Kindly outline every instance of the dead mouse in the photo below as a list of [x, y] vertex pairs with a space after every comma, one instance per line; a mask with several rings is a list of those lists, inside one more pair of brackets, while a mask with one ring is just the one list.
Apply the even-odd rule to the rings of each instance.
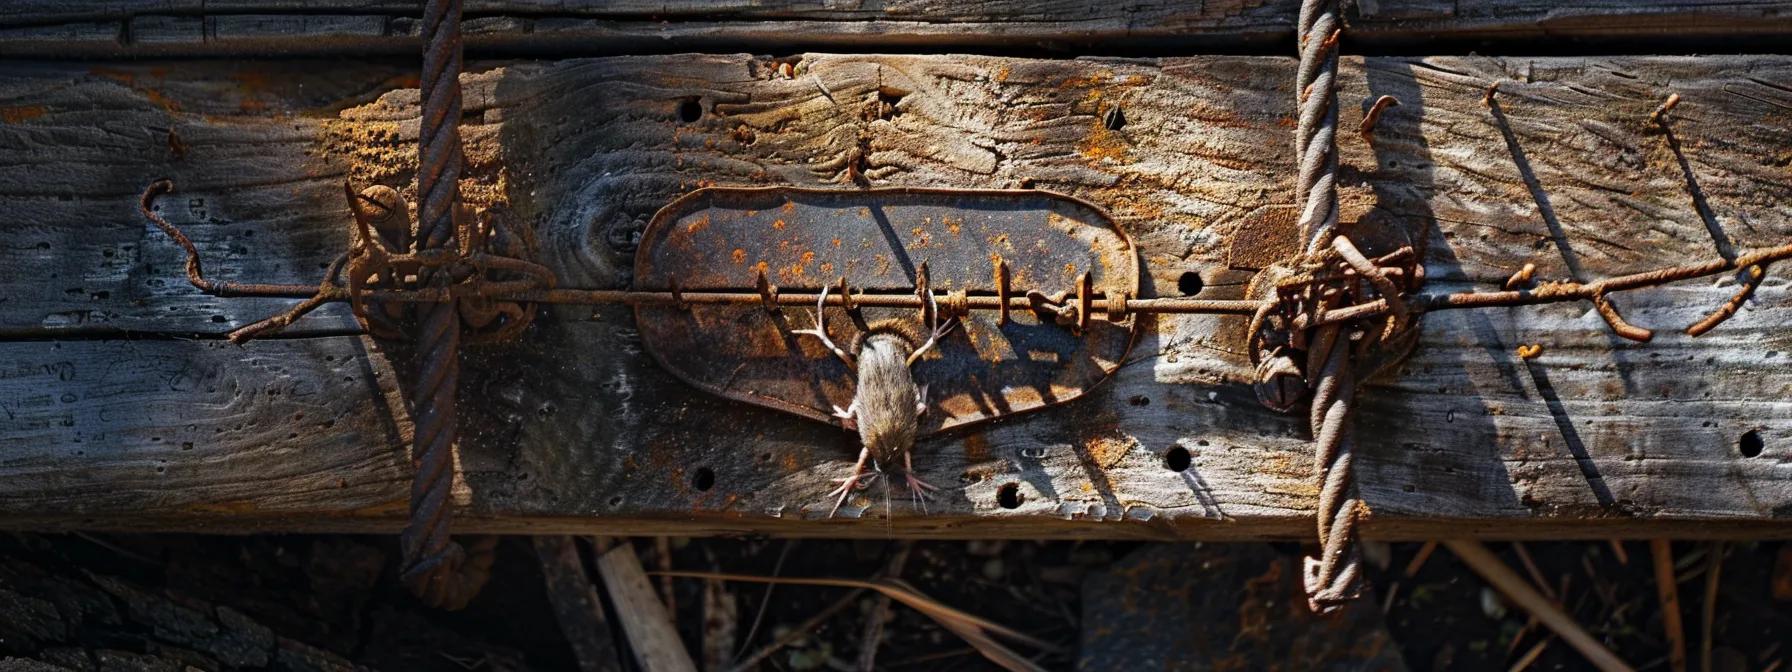
[[828, 289], [824, 287], [818, 300], [815, 328], [791, 333], [815, 336], [857, 375], [854, 401], [846, 408], [833, 407], [835, 416], [841, 418], [845, 428], [858, 430], [862, 445], [853, 475], [843, 480], [839, 489], [829, 494], [839, 496], [829, 514], [831, 518], [867, 473], [866, 464], [869, 459], [873, 472], [885, 474], [884, 465], [895, 466], [899, 461], [909, 492], [918, 502], [926, 499], [926, 491], [938, 489], [913, 475], [911, 453], [916, 439], [920, 416], [927, 410], [926, 387], [917, 385], [910, 367], [957, 325], [956, 318], [939, 325], [932, 292], [926, 293], [930, 314], [937, 317], [926, 341], [917, 345], [914, 337], [901, 321], [890, 320], [871, 325], [852, 345], [852, 353], [840, 348], [827, 336], [824, 318]]

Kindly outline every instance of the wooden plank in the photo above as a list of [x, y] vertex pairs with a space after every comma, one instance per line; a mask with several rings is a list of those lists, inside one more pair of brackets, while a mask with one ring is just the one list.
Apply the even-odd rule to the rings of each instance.
[[[1249, 274], [1225, 267], [1229, 240], [1253, 211], [1283, 200], [1291, 190], [1289, 60], [1245, 57], [1057, 61], [982, 57], [802, 55], [788, 79], [769, 61], [746, 56], [640, 57], [483, 67], [466, 77], [472, 199], [503, 194], [542, 234], [545, 258], [569, 285], [610, 286], [626, 275], [626, 234], [660, 205], [701, 184], [842, 184], [853, 160], [875, 184], [983, 187], [1034, 184], [1107, 206], [1140, 246], [1153, 291], [1173, 294], [1184, 273], [1197, 273], [1209, 298], [1238, 297]], [[829, 427], [693, 393], [642, 355], [626, 309], [551, 308], [520, 345], [470, 355], [464, 469], [467, 531], [932, 536], [1286, 538], [1310, 535], [1313, 499], [1304, 419], [1263, 410], [1246, 385], [1236, 318], [1158, 317], [1116, 376], [1078, 403], [921, 445], [916, 462], [926, 480], [948, 486], [925, 516], [900, 505], [894, 520], [822, 521], [829, 482], [850, 468], [854, 439]], [[1582, 305], [1429, 315], [1414, 359], [1365, 392], [1360, 464], [1370, 537], [1784, 535], [1792, 528], [1792, 380], [1786, 269], [1775, 269], [1751, 310], [1699, 340], [1675, 332], [1730, 294], [1724, 283], [1693, 283], [1619, 298], [1631, 321], [1664, 329], [1647, 347], [1616, 342]], [[1430, 233], [1427, 260], [1438, 287], [1490, 287], [1527, 261], [1545, 277], [1614, 275], [1716, 254], [1675, 153], [1645, 117], [1671, 91], [1682, 94], [1673, 129], [1719, 230], [1738, 249], [1783, 243], [1792, 232], [1792, 90], [1792, 57], [1634, 58], [1597, 59], [1377, 58], [1344, 64], [1346, 129], [1375, 95], [1398, 95], [1372, 149], [1351, 135], [1341, 141], [1348, 187], [1379, 198], [1378, 215]], [[225, 346], [213, 340], [49, 341], [61, 333], [41, 315], [74, 299], [18, 280], [0, 314], [24, 341], [0, 343], [12, 375], [1, 379], [0, 500], [8, 527], [395, 530], [403, 515], [403, 442], [384, 361], [352, 336], [322, 336]], [[145, 305], [116, 319], [129, 332], [194, 332], [193, 321], [154, 310], [182, 293], [174, 248], [131, 214], [137, 179], [169, 173], [233, 215], [229, 226], [194, 226], [204, 246], [237, 258], [246, 279], [251, 257], [326, 259], [345, 219], [333, 192], [341, 176], [401, 182], [415, 129], [414, 89], [294, 113], [271, 93], [269, 110], [161, 113], [201, 134], [265, 135], [298, 145], [264, 174], [277, 183], [311, 184], [279, 208], [235, 179], [250, 166], [195, 145], [182, 161], [139, 161], [119, 179], [101, 169], [78, 119], [156, 103], [160, 91], [71, 63], [11, 71], [0, 85], [60, 97], [40, 115], [0, 126], [1, 148], [44, 165], [68, 155], [67, 181], [0, 179], [9, 208], [42, 208], [65, 191], [102, 194], [67, 207], [53, 241], [126, 233], [153, 264], [132, 260], [123, 277], [169, 282], [165, 296], [81, 300]], [[310, 380], [306, 399], [167, 388], [185, 366], [249, 391]], [[0, 246], [30, 274], [84, 272], [99, 261], [37, 247]], [[204, 300], [236, 324], [260, 314], [236, 301]], [[1503, 78], [1500, 118], [1480, 104], [1483, 88]], [[223, 77], [197, 75], [184, 91], [229, 90]], [[1766, 446], [1756, 457], [1737, 452], [1746, 431]], [[1541, 359], [1517, 360], [1515, 345], [1543, 343]], [[239, 229], [258, 232], [240, 251], [223, 247]], [[1164, 458], [1183, 451], [1192, 467], [1173, 472]], [[1128, 123], [1113, 130], [1102, 119], [1118, 105]], [[63, 364], [103, 372], [60, 380]], [[1003, 486], [1021, 495], [1014, 509], [999, 504]], [[142, 79], [157, 66], [110, 67]], [[196, 224], [191, 208], [174, 208], [176, 223]], [[119, 124], [108, 137], [136, 137], [141, 129]]]
[[[909, 0], [867, 4], [730, 0], [623, 1], [567, 0], [545, 3], [510, 0], [474, 0], [466, 3], [466, 44], [477, 53], [567, 55], [750, 49], [782, 53], [805, 49], [1074, 49], [1129, 52], [1199, 48], [1264, 48], [1291, 38], [1298, 0], [1127, 1]], [[273, 2], [136, 2], [117, 0], [73, 4], [54, 0], [24, 0], [0, 9], [0, 46], [16, 55], [78, 57], [382, 53], [415, 54], [420, 29], [418, 4], [396, 0], [277, 0]], [[1464, 43], [1549, 39], [1554, 49], [1567, 40], [1664, 40], [1756, 39], [1764, 46], [1792, 31], [1792, 5], [1782, 0], [1609, 0], [1568, 5], [1540, 0], [1503, 0], [1477, 3], [1364, 1], [1346, 4], [1351, 48], [1432, 46], [1445, 39]]]
[[[135, 197], [147, 183], [163, 176], [179, 180], [182, 192], [167, 204], [195, 236], [209, 273], [221, 279], [311, 283], [346, 244], [348, 211], [341, 195], [345, 171], [321, 140], [338, 108], [361, 103], [414, 75], [401, 68], [272, 64], [183, 67], [44, 66], [13, 63], [0, 80], [0, 205], [12, 216], [8, 242], [0, 250], [0, 336], [119, 334], [139, 330], [191, 334], [241, 326], [277, 310], [285, 302], [241, 299], [222, 301], [194, 293], [181, 276], [185, 257], [136, 212]], [[321, 319], [295, 333], [339, 332], [354, 326], [345, 311], [327, 307]]]

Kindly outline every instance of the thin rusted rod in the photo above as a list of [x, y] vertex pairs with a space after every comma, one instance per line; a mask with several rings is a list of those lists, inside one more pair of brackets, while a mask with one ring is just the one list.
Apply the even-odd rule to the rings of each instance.
[[[1588, 300], [1619, 292], [1709, 276], [1738, 269], [1751, 268], [1751, 288], [1759, 282], [1767, 265], [1792, 258], [1792, 243], [1739, 256], [1586, 282], [1548, 283], [1532, 288], [1499, 291], [1409, 295], [1404, 299], [1413, 313], [1472, 308], [1518, 306]], [[467, 284], [446, 287], [364, 291], [365, 301], [441, 302], [450, 298], [478, 294], [495, 300], [563, 304], [679, 305], [684, 304], [764, 304], [766, 296], [754, 290], [689, 290], [671, 291], [565, 288], [492, 291]], [[189, 283], [206, 294], [223, 297], [314, 299], [329, 302], [349, 301], [352, 293], [344, 287], [321, 289], [317, 285], [233, 282], [214, 280], [204, 276], [197, 248], [185, 234], [154, 211], [154, 200], [174, 189], [171, 181], [157, 180], [144, 192], [140, 205], [142, 214], [179, 244], [187, 253], [186, 272]], [[1219, 314], [1249, 315], [1274, 301], [1173, 298], [1129, 298], [1124, 301], [1124, 313]], [[924, 301], [910, 291], [889, 294], [863, 293], [846, 300], [839, 292], [829, 296], [826, 305], [861, 305], [870, 307], [920, 309]], [[1295, 327], [1322, 326], [1385, 314], [1389, 309], [1386, 299], [1377, 299], [1324, 312]], [[818, 292], [780, 292], [770, 299], [779, 306], [809, 306], [818, 301]], [[966, 297], [966, 308], [973, 310], [1001, 310], [1002, 300], [992, 291]], [[1696, 337], [1735, 311], [1734, 299], [1701, 323]], [[1008, 291], [1008, 310], [1028, 310], [1033, 304], [1024, 291]], [[1095, 293], [1090, 303], [1105, 309], [1110, 302], [1104, 293]], [[474, 252], [467, 259], [476, 266], [482, 255]]]
[[[1531, 305], [1586, 300], [1601, 295], [1712, 275], [1746, 266], [1792, 259], [1792, 244], [1743, 256], [1734, 261], [1722, 260], [1606, 279], [1590, 283], [1559, 283], [1521, 290], [1408, 295], [1406, 301], [1413, 312]], [[600, 304], [659, 305], [696, 304], [761, 304], [765, 299], [760, 292], [744, 290], [715, 291], [684, 289], [676, 294], [670, 291], [561, 288], [481, 293], [495, 300], [559, 304]], [[220, 282], [200, 277], [189, 279], [197, 289], [214, 296], [307, 299], [320, 295], [326, 302], [349, 301], [350, 291], [339, 286], [321, 292], [316, 285]], [[1126, 299], [1125, 312], [1189, 314], [1250, 314], [1271, 301], [1174, 298]], [[470, 285], [465, 288], [422, 288], [411, 290], [367, 290], [364, 295], [367, 301], [434, 302], [475, 293]], [[1385, 300], [1379, 299], [1324, 312], [1312, 327], [1386, 314], [1389, 309]], [[889, 294], [855, 293], [850, 300], [853, 306], [920, 309], [924, 300], [910, 292]], [[808, 306], [816, 304], [820, 293], [782, 291], [772, 299], [779, 306]], [[973, 310], [999, 310], [1002, 304], [997, 296], [969, 295], [966, 306]], [[1017, 291], [1007, 300], [1010, 310], [1030, 309], [1030, 300]], [[828, 296], [826, 306], [842, 306], [846, 300], [837, 293]], [[1092, 303], [1105, 307], [1106, 294], [1096, 293]]]
[[[1612, 293], [1655, 286], [1713, 275], [1738, 269], [1792, 259], [1792, 244], [1755, 251], [1732, 260], [1719, 258], [1710, 261], [1609, 278], [1587, 283], [1568, 282], [1545, 284], [1535, 288], [1492, 292], [1466, 292], [1443, 294], [1418, 294], [1407, 297], [1406, 301], [1414, 310], [1423, 312], [1458, 309], [1519, 306], [1595, 299]], [[1385, 300], [1377, 299], [1326, 313], [1323, 322], [1344, 321], [1383, 314], [1388, 310]]]

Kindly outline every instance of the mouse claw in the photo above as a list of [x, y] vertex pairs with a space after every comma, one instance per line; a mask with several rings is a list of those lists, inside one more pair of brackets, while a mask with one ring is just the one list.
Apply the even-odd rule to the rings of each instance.
[[861, 450], [858, 460], [854, 466], [852, 475], [840, 480], [840, 487], [828, 494], [832, 496], [838, 496], [827, 517], [832, 519], [854, 489], [859, 485], [867, 474], [865, 466], [870, 456], [869, 450]]

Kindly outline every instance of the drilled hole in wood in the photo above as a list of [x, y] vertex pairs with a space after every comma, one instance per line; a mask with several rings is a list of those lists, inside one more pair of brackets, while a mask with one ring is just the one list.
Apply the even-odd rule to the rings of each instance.
[[1148, 406], [1151, 402], [1150, 397], [1143, 395], [1134, 395], [1128, 400], [1131, 405], [1138, 407]]
[[1175, 446], [1165, 453], [1164, 460], [1164, 464], [1166, 468], [1174, 472], [1180, 473], [1189, 469], [1192, 464], [1192, 457], [1190, 453], [1187, 449], [1180, 446]]
[[997, 495], [997, 501], [1000, 506], [1006, 509], [1016, 509], [1023, 503], [1024, 497], [1020, 491], [1018, 483], [1006, 483], [998, 488]]
[[1764, 441], [1758, 430], [1749, 430], [1742, 435], [1739, 441], [1739, 450], [1742, 455], [1746, 457], [1755, 457], [1761, 455], [1764, 449]]
[[1117, 107], [1113, 107], [1108, 110], [1103, 119], [1103, 123], [1106, 128], [1112, 131], [1119, 131], [1128, 123], [1121, 108]]
[[1182, 295], [1186, 297], [1198, 295], [1204, 288], [1204, 281], [1198, 272], [1192, 271], [1181, 273], [1177, 284], [1178, 290]]
[[685, 123], [693, 123], [701, 119], [703, 112], [701, 104], [698, 99], [686, 99], [680, 103], [677, 111], [679, 119]]
[[692, 479], [692, 484], [694, 488], [701, 492], [710, 490], [715, 484], [715, 474], [711, 468], [707, 467], [700, 467], [695, 472]]
[[886, 87], [880, 87], [877, 96], [876, 107], [872, 110], [876, 119], [892, 120], [902, 113], [897, 107], [906, 93]]

